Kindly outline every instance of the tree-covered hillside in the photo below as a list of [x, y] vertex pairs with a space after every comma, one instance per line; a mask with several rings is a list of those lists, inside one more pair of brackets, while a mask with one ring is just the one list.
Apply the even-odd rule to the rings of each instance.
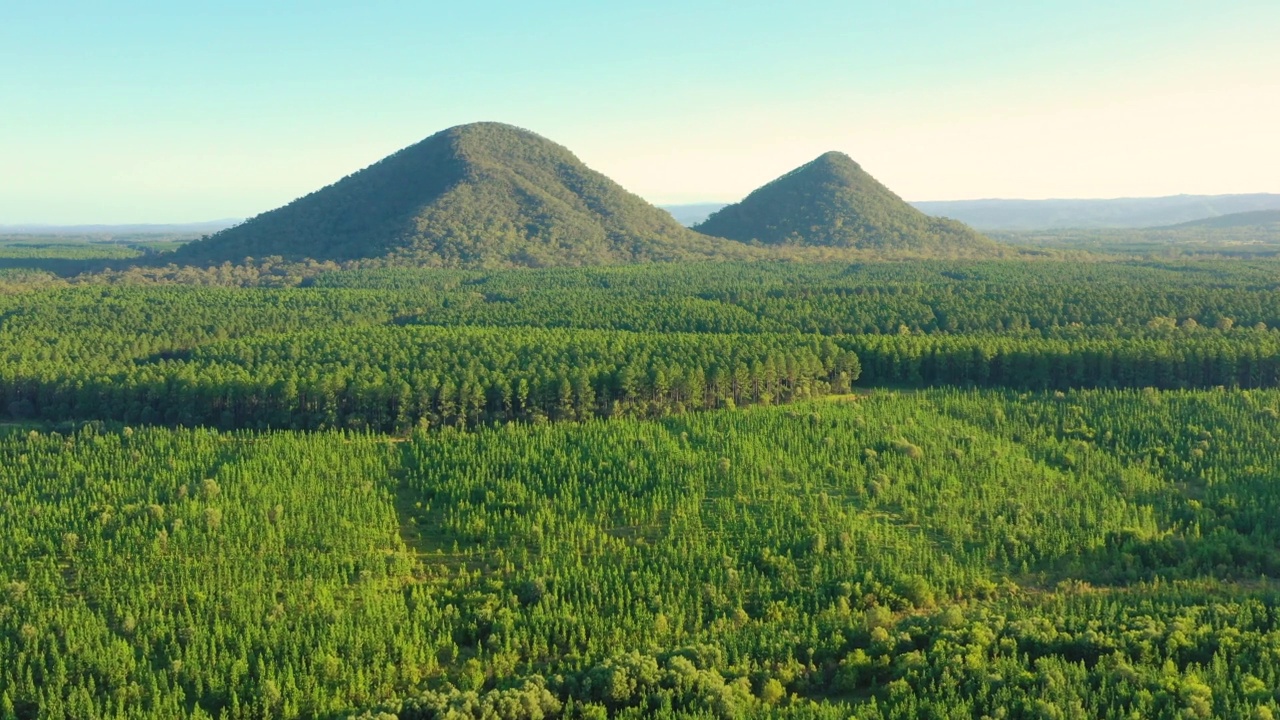
[[569, 150], [531, 132], [498, 123], [477, 123], [444, 130], [330, 186], [181, 249], [176, 262], [232, 261], [276, 255], [292, 260], [307, 258], [331, 260], [384, 257], [400, 262], [445, 267], [484, 267], [603, 264], [688, 259], [750, 257], [750, 250], [692, 233], [662, 211], [585, 166]]
[[758, 241], [767, 245], [809, 245], [922, 252], [939, 255], [979, 255], [995, 251], [995, 244], [959, 222], [927, 216], [902, 200], [843, 153], [830, 152], [760, 188], [739, 203], [725, 207], [694, 228], [701, 233], [745, 242]]

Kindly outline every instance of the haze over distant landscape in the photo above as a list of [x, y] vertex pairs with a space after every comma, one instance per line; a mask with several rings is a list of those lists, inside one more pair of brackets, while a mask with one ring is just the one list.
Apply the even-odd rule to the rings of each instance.
[[[1048, 200], [999, 199], [960, 201], [910, 201], [911, 205], [927, 214], [956, 219], [982, 230], [1025, 230], [1103, 228], [1157, 228], [1228, 216], [1244, 215], [1236, 221], [1248, 221], [1253, 214], [1280, 209], [1280, 194], [1255, 193], [1242, 195], [1194, 196], [1187, 195], [1147, 198]], [[0, 233], [25, 234], [165, 233], [213, 233], [243, 222], [239, 217], [212, 221], [172, 224], [0, 225]], [[700, 203], [659, 205], [680, 223], [689, 227], [699, 224], [728, 203]]]
[[[1280, 209], [1280, 194], [1247, 194], [1243, 195], [1204, 196], [1185, 195], [1149, 198], [1046, 200], [1001, 199], [957, 201], [916, 201], [909, 203], [926, 214], [956, 219], [983, 230], [1030, 230], [1096, 228], [1143, 228], [1160, 227], [1243, 213]], [[691, 226], [698, 224], [725, 205], [721, 202], [664, 206], [678, 221]]]
[[[550, 7], [408, 6], [320, 2], [301, 13], [235, 0], [216, 13], [198, 13], [180, 4], [17, 4], [0, 24], [0, 62], [25, 70], [0, 76], [0, 159], [0, 224], [176, 223], [255, 215], [304, 195], [447, 126], [492, 119], [535, 130], [572, 148], [584, 162], [646, 200], [663, 204], [735, 200], [805, 160], [834, 149], [846, 153], [905, 199], [931, 201], [979, 198], [1091, 198], [1279, 192], [1280, 51], [1270, 30], [1280, 24], [1280, 5], [1261, 0], [1180, 4], [1176, 10], [1126, 2], [1018, 3], [999, 0], [961, 8], [915, 2], [878, 4], [825, 1], [737, 5], [728, 13], [717, 3], [614, 4], [586, 9], [559, 1]], [[422, 27], [448, 28], [436, 42], [421, 42]], [[58, 52], [49, 52], [46, 38], [58, 38]]]

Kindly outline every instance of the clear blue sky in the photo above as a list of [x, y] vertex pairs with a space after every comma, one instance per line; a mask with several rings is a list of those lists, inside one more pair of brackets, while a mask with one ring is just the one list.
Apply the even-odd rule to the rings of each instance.
[[254, 215], [307, 193], [447, 126], [477, 120], [498, 120], [526, 127], [572, 148], [585, 162], [655, 203], [731, 199], [828, 149], [847, 152], [903, 196], [913, 200], [985, 197], [1105, 197], [1191, 193], [1280, 192], [1280, 3], [1275, 0], [905, 0], [872, 3], [863, 0], [574, 2], [247, 2], [7, 0], [0, 10], [0, 223], [171, 222]]

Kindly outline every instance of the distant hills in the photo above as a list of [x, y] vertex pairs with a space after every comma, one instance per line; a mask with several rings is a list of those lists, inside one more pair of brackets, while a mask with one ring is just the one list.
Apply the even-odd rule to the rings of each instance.
[[1247, 194], [1210, 196], [1183, 195], [1166, 197], [1089, 200], [983, 200], [915, 202], [914, 206], [928, 214], [955, 218], [983, 230], [1029, 230], [1107, 228], [1139, 228], [1162, 227], [1231, 214], [1268, 210], [1280, 210], [1280, 194]]
[[935, 254], [994, 252], [996, 244], [960, 222], [929, 216], [912, 207], [862, 169], [855, 161], [840, 152], [829, 152], [755, 190], [741, 202], [724, 207], [693, 228], [699, 232], [742, 242], [756, 242], [771, 246], [816, 246], [870, 250], [908, 251]]
[[1280, 209], [1235, 213], [1172, 225], [1167, 229], [1192, 229], [1196, 228], [1215, 229], [1227, 229], [1255, 227], [1280, 226]]
[[270, 256], [342, 260], [373, 258], [431, 266], [473, 267], [578, 265], [695, 259], [747, 259], [760, 253], [740, 244], [696, 234], [660, 210], [585, 165], [567, 149], [529, 131], [498, 123], [478, 123], [450, 128], [398, 152], [334, 184], [179, 250], [178, 261], [203, 262]]
[[36, 224], [0, 225], [0, 234], [56, 235], [71, 236], [105, 235], [109, 236], [124, 235], [145, 235], [149, 234], [162, 235], [198, 235], [218, 232], [241, 222], [237, 219], [223, 219], [204, 222], [157, 224], [100, 224], [66, 225]]

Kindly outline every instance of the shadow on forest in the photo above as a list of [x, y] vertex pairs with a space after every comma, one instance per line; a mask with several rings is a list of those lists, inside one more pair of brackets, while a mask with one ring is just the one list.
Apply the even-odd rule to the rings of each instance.
[[1099, 584], [1120, 586], [1157, 580], [1198, 579], [1208, 577], [1224, 581], [1255, 581], [1262, 577], [1280, 577], [1280, 550], [1225, 528], [1217, 528], [1209, 536], [1189, 537], [1179, 534], [1170, 534], [1157, 538], [1144, 538], [1126, 531], [1108, 533], [1102, 545], [1073, 557], [1047, 562], [1034, 569], [1050, 581], [1077, 580]]

